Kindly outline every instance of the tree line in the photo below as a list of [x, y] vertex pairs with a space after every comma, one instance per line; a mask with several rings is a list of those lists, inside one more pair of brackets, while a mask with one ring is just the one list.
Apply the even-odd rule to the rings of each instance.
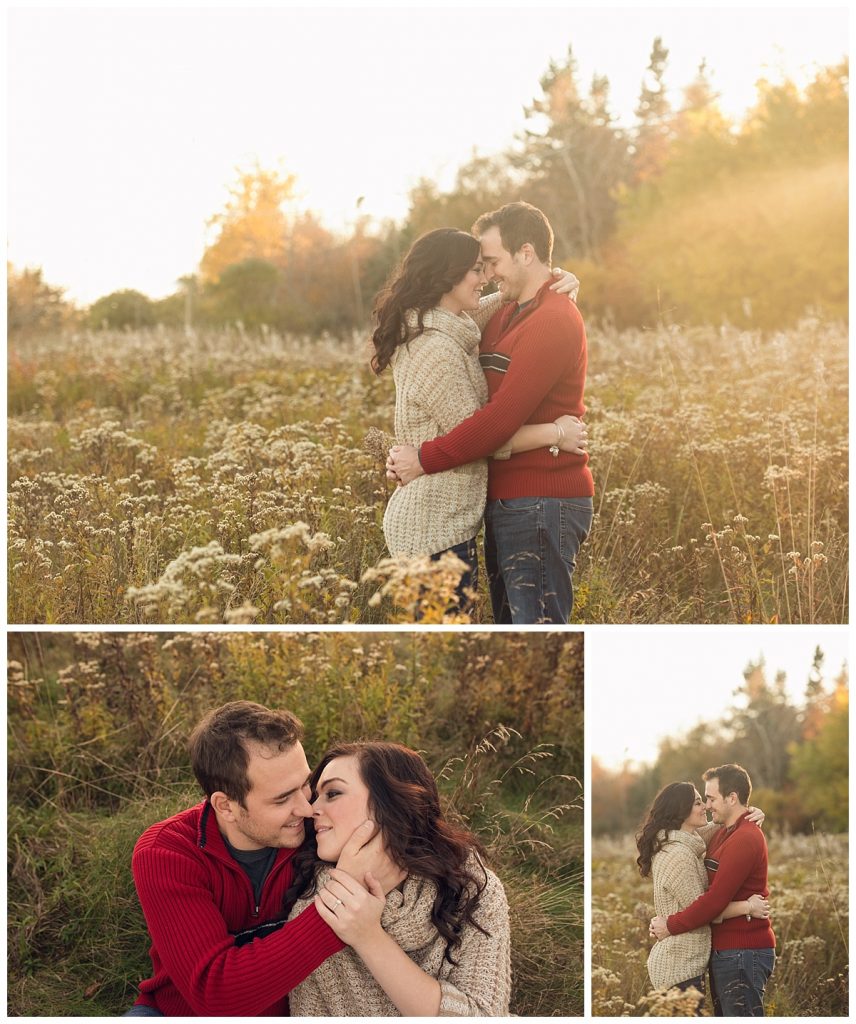
[[475, 156], [459, 169], [453, 186], [445, 192], [427, 178], [413, 186], [404, 222], [377, 222], [359, 212], [348, 234], [330, 232], [315, 212], [296, 210], [294, 175], [257, 165], [239, 170], [224, 209], [210, 219], [213, 237], [196, 272], [181, 278], [175, 294], [157, 301], [129, 288], [102, 297], [86, 311], [73, 311], [62, 299], [62, 291], [43, 282], [40, 271], [9, 268], [9, 326], [16, 331], [52, 329], [71, 322], [92, 327], [215, 326], [230, 324], [297, 332], [364, 330], [373, 298], [404, 251], [422, 232], [448, 224], [467, 230], [480, 213], [521, 197], [545, 210], [555, 230], [555, 260], [574, 269], [583, 281], [580, 303], [586, 316], [620, 326], [709, 322], [771, 328], [789, 325], [809, 311], [843, 319], [847, 316], [848, 252], [847, 232], [849, 61], [820, 69], [804, 90], [788, 79], [758, 81], [756, 101], [738, 123], [724, 116], [705, 61], [674, 106], [667, 91], [669, 49], [656, 37], [642, 78], [634, 125], [622, 126], [611, 109], [609, 78], [596, 74], [583, 89], [571, 47], [562, 61], [551, 61], [525, 114], [523, 129], [503, 153]]
[[747, 665], [742, 686], [736, 690], [733, 710], [720, 721], [701, 723], [684, 735], [662, 741], [655, 764], [638, 767], [628, 764], [613, 772], [592, 757], [592, 825], [594, 834], [628, 833], [637, 828], [656, 792], [669, 782], [690, 780], [701, 790], [701, 776], [707, 768], [726, 763], [740, 763], [749, 773], [753, 783], [752, 803], [763, 808], [769, 817], [766, 827], [774, 831], [810, 832], [814, 829], [845, 833], [848, 828], [848, 710], [849, 704], [848, 673], [845, 665], [827, 688], [822, 679], [823, 652], [817, 647], [800, 705], [792, 702], [786, 694], [784, 673], [779, 672], [769, 681], [763, 660]]

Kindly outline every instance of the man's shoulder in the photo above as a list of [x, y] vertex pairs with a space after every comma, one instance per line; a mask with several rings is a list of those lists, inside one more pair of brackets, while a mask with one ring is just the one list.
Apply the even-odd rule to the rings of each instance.
[[573, 329], [584, 330], [584, 325], [582, 316], [577, 305], [565, 295], [548, 290], [541, 293], [537, 306], [531, 316]]
[[135, 846], [134, 853], [135, 858], [146, 852], [161, 849], [184, 850], [197, 848], [201, 824], [206, 804], [203, 802], [195, 806], [184, 810], [147, 828], [140, 837]]
[[[745, 818], [741, 818], [729, 836], [725, 836], [744, 848], [749, 847], [759, 851], [766, 850], [767, 844], [763, 830], [756, 824]], [[729, 845], [724, 842], [723, 847]]]

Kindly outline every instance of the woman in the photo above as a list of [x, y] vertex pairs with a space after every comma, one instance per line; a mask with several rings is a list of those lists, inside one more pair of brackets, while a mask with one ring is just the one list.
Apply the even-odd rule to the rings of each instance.
[[[286, 900], [297, 898], [288, 915], [294, 918], [314, 900], [319, 913], [349, 946], [328, 959], [289, 995], [290, 1009], [293, 1016], [505, 1016], [510, 1010], [510, 939], [507, 901], [500, 881], [483, 863], [484, 850], [475, 836], [443, 818], [435, 781], [421, 757], [409, 748], [390, 743], [339, 744], [328, 751], [311, 777], [314, 813], [306, 844], [295, 856], [295, 880]], [[368, 817], [376, 822], [391, 857], [402, 870], [403, 882], [385, 897], [373, 877], [367, 876], [368, 891], [344, 874], [331, 869], [352, 831]]]
[[[480, 332], [502, 301], [498, 294], [480, 301], [480, 293], [486, 281], [478, 240], [465, 232], [445, 227], [420, 236], [376, 299], [373, 314], [376, 321], [372, 367], [378, 374], [391, 364], [396, 388], [395, 435], [399, 442], [417, 445], [453, 429], [487, 401], [487, 385], [479, 361]], [[478, 565], [475, 542], [485, 508], [487, 489], [487, 461], [479, 460], [442, 473], [422, 476], [391, 494], [382, 525], [391, 555], [439, 555], [450, 550], [469, 566], [458, 592], [477, 587]], [[507, 459], [513, 452], [545, 447], [582, 454], [586, 441], [586, 428], [576, 417], [562, 416], [555, 423], [524, 425], [494, 457]], [[571, 274], [555, 290], [572, 290], [578, 283]]]
[[[655, 911], [657, 915], [668, 916], [686, 908], [707, 890], [707, 873], [704, 863], [707, 841], [719, 825], [707, 823], [704, 801], [691, 782], [678, 782], [667, 785], [657, 795], [636, 838], [639, 854], [637, 862], [642, 877], [653, 874]], [[708, 925], [686, 933], [668, 937], [656, 943], [650, 952], [647, 965], [651, 982], [655, 989], [693, 988], [705, 994], [705, 974], [711, 950], [711, 933]], [[761, 895], [754, 895], [749, 900], [730, 903], [714, 923], [738, 916], [769, 917], [768, 903]], [[752, 821], [763, 822], [764, 814], [752, 807]]]

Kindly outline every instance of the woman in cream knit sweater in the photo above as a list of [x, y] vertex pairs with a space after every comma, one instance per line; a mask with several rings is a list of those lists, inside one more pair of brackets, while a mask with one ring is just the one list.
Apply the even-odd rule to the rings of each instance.
[[[668, 784], [657, 795], [637, 836], [638, 866], [643, 877], [653, 874], [655, 914], [667, 916], [682, 911], [706, 891], [708, 882], [704, 859], [709, 837], [721, 826], [708, 823], [703, 799], [690, 781]], [[705, 991], [705, 977], [711, 946], [710, 927], [706, 925], [686, 933], [669, 937], [656, 943], [650, 952], [647, 967], [652, 986], [657, 989], [694, 988], [703, 995]], [[731, 902], [717, 921], [743, 915], [769, 917], [768, 902], [759, 894], [749, 900]], [[752, 807], [754, 821], [763, 821], [763, 813]]]
[[[288, 996], [292, 1016], [506, 1016], [509, 1012], [511, 979], [508, 907], [501, 882], [483, 863], [483, 851], [476, 837], [446, 820], [441, 813], [435, 781], [420, 755], [405, 747], [389, 743], [341, 744], [327, 752], [310, 780], [314, 797], [312, 827], [305, 846], [294, 857], [295, 880], [286, 900], [296, 899], [288, 915], [293, 918], [314, 901], [321, 915], [348, 945], [323, 963]], [[402, 871], [402, 883], [386, 896], [370, 874], [364, 887], [332, 867], [352, 831], [368, 817], [377, 822], [388, 852]]]
[[[416, 445], [450, 431], [487, 401], [487, 384], [478, 359], [481, 330], [501, 303], [498, 294], [480, 301], [480, 293], [486, 281], [477, 238], [456, 229], [442, 228], [419, 237], [376, 299], [373, 368], [378, 374], [391, 364], [396, 388], [395, 435], [398, 442]], [[487, 461], [479, 460], [442, 473], [422, 476], [406, 487], [399, 487], [391, 496], [382, 522], [387, 545], [392, 556], [439, 555], [450, 550], [469, 566], [460, 588], [476, 587], [478, 566], [475, 542], [484, 511], [487, 491]], [[555, 445], [565, 451], [581, 452], [585, 445], [585, 426], [572, 416], [562, 416], [556, 423], [523, 425], [494, 457], [507, 458], [514, 452]], [[552, 286], [563, 292], [579, 284], [571, 274]]]

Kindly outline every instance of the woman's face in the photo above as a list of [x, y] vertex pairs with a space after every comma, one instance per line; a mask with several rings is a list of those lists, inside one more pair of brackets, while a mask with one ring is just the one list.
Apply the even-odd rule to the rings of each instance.
[[479, 259], [456, 285], [441, 297], [440, 306], [458, 314], [465, 310], [473, 310], [478, 308], [482, 290], [486, 282], [483, 260]]
[[699, 828], [707, 824], [707, 819], [704, 801], [696, 789], [694, 793], [693, 805], [683, 825], [688, 828], [695, 829]]
[[360, 775], [357, 759], [352, 756], [336, 757], [326, 765], [318, 782], [317, 796], [312, 805], [314, 827], [316, 831], [318, 856], [324, 861], [336, 862], [343, 848], [355, 829], [369, 817], [368, 808], [369, 792]]

